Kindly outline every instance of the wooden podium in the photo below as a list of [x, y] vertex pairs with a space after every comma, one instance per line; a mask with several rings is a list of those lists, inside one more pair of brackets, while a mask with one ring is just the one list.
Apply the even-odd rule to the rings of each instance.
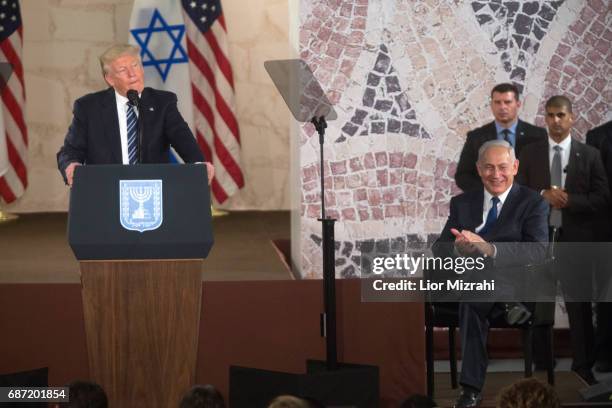
[[79, 166], [71, 193], [68, 231], [70, 244], [80, 262], [83, 303], [90, 377], [104, 388], [113, 407], [162, 407], [177, 406], [181, 397], [195, 382], [201, 299], [201, 275], [202, 261], [207, 255], [213, 243], [210, 221], [210, 202], [204, 165], [164, 165], [108, 166]]

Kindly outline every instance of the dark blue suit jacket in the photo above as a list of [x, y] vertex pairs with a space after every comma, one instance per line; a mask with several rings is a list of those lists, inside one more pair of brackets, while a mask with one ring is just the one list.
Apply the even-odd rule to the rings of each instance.
[[[495, 224], [483, 237], [486, 241], [496, 245], [497, 253], [495, 260], [495, 267], [518, 266], [543, 262], [546, 254], [548, 238], [548, 205], [538, 193], [526, 187], [514, 183], [508, 195]], [[453, 256], [453, 243], [456, 239], [450, 230], [454, 228], [460, 231], [465, 229], [473, 232], [483, 221], [484, 188], [463, 193], [452, 198], [450, 204], [450, 213], [446, 224], [439, 238], [432, 248], [436, 256]], [[520, 244], [525, 242], [533, 244]]]
[[[71, 161], [87, 164], [122, 164], [121, 146], [115, 92], [113, 88], [86, 95], [74, 101], [73, 118], [63, 145], [57, 155], [58, 167], [65, 180], [65, 169]], [[143, 163], [167, 163], [169, 159], [169, 148], [171, 145], [186, 163], [204, 162], [204, 157], [192, 133], [177, 109], [177, 96], [173, 93], [144, 87], [141, 97], [141, 122], [143, 126], [143, 136], [142, 147]]]
[[[485, 142], [497, 139], [497, 131], [495, 126], [495, 122], [490, 122], [482, 127], [469, 131], [464, 145], [461, 152], [455, 175], [456, 185], [464, 191], [475, 190], [482, 188], [482, 183], [477, 171], [476, 164], [478, 157], [478, 150]], [[515, 152], [517, 157], [523, 148], [529, 144], [547, 139], [546, 130], [542, 128], [532, 125], [519, 119], [516, 128]]]

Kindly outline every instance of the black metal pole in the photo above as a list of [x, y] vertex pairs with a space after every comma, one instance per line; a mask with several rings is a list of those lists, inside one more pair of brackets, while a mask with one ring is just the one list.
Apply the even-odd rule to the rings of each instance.
[[314, 117], [311, 121], [314, 125], [319, 135], [320, 153], [321, 202], [321, 218], [318, 220], [322, 222], [323, 277], [324, 312], [322, 324], [323, 328], [323, 335], [326, 339], [326, 366], [328, 370], [337, 370], [337, 364], [336, 312], [335, 281], [335, 248], [334, 227], [335, 219], [330, 219], [326, 217], [325, 207], [324, 162], [324, 136], [327, 125], [324, 117]]

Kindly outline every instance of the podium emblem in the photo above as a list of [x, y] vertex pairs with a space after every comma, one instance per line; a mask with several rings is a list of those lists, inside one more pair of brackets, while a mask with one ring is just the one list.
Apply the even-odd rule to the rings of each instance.
[[125, 229], [142, 232], [156, 229], [163, 223], [162, 180], [120, 180], [120, 220], [121, 224]]

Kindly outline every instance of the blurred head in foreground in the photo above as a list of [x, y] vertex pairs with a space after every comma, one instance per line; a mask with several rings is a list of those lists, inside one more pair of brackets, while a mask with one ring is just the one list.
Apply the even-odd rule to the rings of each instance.
[[560, 401], [555, 391], [551, 386], [540, 381], [534, 378], [529, 378], [518, 381], [503, 389], [498, 396], [497, 403], [497, 408], [557, 408], [561, 407]]
[[62, 408], [108, 408], [108, 402], [107, 397], [101, 386], [95, 383], [86, 381], [75, 381], [68, 384], [69, 392], [69, 402], [61, 403], [55, 406]]
[[272, 400], [268, 406], [268, 408], [311, 408], [311, 404], [304, 400], [293, 396], [287, 395], [281, 395]]
[[225, 404], [221, 394], [213, 385], [194, 385], [184, 396], [180, 404], [179, 408], [225, 408]]

